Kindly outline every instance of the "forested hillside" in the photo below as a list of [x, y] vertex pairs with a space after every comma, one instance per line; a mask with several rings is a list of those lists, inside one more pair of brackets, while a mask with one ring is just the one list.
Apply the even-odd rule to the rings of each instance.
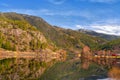
[[58, 27], [55, 27], [49, 24], [41, 18], [39, 17], [22, 14], [12, 13], [2, 13], [1, 16], [5, 18], [7, 17], [8, 18], [13, 20], [24, 21], [28, 22], [30, 24], [35, 27], [41, 32], [43, 33], [43, 36], [44, 34], [47, 40], [48, 41], [54, 43], [57, 47], [67, 49], [80, 49], [78, 50], [82, 49], [82, 47], [86, 45], [92, 48], [93, 49], [97, 47], [95, 46], [99, 45], [97, 44], [101, 42], [102, 43], [106, 42], [105, 40], [100, 38], [91, 36], [77, 31], [66, 29], [62, 29]]
[[47, 46], [47, 42], [45, 38], [41, 32], [36, 29], [36, 27], [31, 26], [28, 22], [24, 21], [14, 20], [1, 17], [0, 18], [0, 47], [5, 49], [10, 50], [16, 51], [18, 49], [20, 51], [27, 51], [40, 49], [48, 47]]

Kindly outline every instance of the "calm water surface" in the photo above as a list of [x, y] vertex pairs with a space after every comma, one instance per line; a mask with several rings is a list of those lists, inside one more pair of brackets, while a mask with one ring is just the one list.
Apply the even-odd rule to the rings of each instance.
[[[118, 77], [117, 80], [120, 80], [120, 79], [118, 79], [120, 76], [119, 74], [120, 74], [120, 59], [113, 59], [113, 60], [111, 59], [107, 61], [104, 62], [102, 60], [100, 64], [104, 63], [105, 64], [112, 68], [109, 69], [108, 73], [110, 73], [113, 74], [112, 78], [110, 78], [108, 77], [108, 74], [105, 75], [93, 75], [85, 78], [80, 78], [79, 80], [116, 80], [116, 79], [113, 79], [114, 78], [114, 74], [117, 74], [117, 77]], [[115, 70], [111, 71], [114, 68], [115, 69], [115, 67], [117, 67], [117, 70], [115, 71]], [[116, 72], [116, 71], [119, 71], [119, 72]], [[103, 66], [104, 66], [104, 65]], [[111, 71], [111, 72], [110, 71]], [[116, 77], [116, 76], [115, 77]]]

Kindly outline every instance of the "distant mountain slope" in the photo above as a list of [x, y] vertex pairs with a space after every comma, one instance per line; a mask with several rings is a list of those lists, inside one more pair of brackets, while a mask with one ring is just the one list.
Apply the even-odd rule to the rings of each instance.
[[69, 48], [78, 49], [78, 45], [80, 50], [84, 45], [87, 45], [91, 47], [92, 48], [94, 48], [97, 44], [98, 46], [99, 41], [104, 42], [105, 40], [98, 38], [93, 37], [79, 32], [72, 30], [64, 29], [58, 28], [60, 27], [55, 27], [49, 24], [45, 21], [42, 19], [38, 17], [25, 15], [22, 15], [24, 18], [26, 20], [32, 25], [37, 27], [46, 37], [47, 38], [51, 41], [55, 43], [58, 47], [67, 48]]
[[88, 34], [94, 36], [100, 37], [106, 39], [107, 40], [111, 40], [120, 38], [120, 36], [111, 35], [100, 33], [98, 33], [94, 31], [89, 30], [79, 29], [78, 31], [82, 32], [83, 33]]
[[101, 49], [114, 50], [119, 50], [120, 53], [120, 39], [117, 39], [115, 40], [110, 41], [103, 45], [101, 45], [100, 49], [101, 47]]

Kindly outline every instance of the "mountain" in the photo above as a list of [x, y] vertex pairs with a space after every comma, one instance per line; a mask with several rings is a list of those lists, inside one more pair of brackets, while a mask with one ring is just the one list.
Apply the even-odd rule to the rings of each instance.
[[45, 37], [50, 44], [51, 42], [59, 48], [69, 49], [69, 50], [71, 49], [72, 50], [76, 49], [74, 50], [79, 50], [79, 52], [82, 48], [82, 47], [86, 45], [94, 49], [98, 44], [100, 42], [104, 43], [105, 41], [105, 40], [101, 38], [95, 37], [85, 34], [81, 32], [76, 31], [68, 29], [64, 29], [57, 27], [53, 26], [49, 24], [41, 18], [39, 17], [28, 15], [24, 14], [10, 13], [2, 13], [1, 16], [6, 17], [13, 20], [24, 21], [28, 22], [31, 25], [35, 27], [41, 32], [42, 32]]
[[96, 37], [100, 37], [105, 39], [109, 41], [107, 42], [106, 42], [103, 44], [98, 46], [97, 50], [110, 50], [114, 53], [118, 53], [116, 54], [120, 53], [119, 49], [120, 51], [120, 36], [113, 35], [109, 35], [101, 33], [98, 33], [94, 31], [89, 30], [79, 29], [78, 31], [83, 33], [91, 35]]
[[[54, 80], [59, 78], [60, 80], [63, 79], [67, 80], [67, 76], [71, 80], [75, 77], [77, 80], [81, 76], [79, 75], [83, 70], [80, 65], [81, 63], [80, 59], [78, 55], [79, 54], [81, 53], [84, 46], [87, 46], [91, 48], [91, 51], [96, 50], [99, 46], [103, 45], [108, 42], [105, 39], [98, 37], [93, 36], [82, 32], [69, 29], [67, 29], [61, 28], [57, 26], [53, 26], [48, 23], [43, 19], [39, 17], [35, 16], [10, 12], [11, 13], [0, 13], [0, 57], [5, 57], [3, 58], [5, 59], [0, 58], [0, 78], [7, 80], [11, 79], [12, 80], [35, 80], [39, 78], [41, 79], [39, 80], [51, 79], [49, 80]], [[86, 75], [90, 75], [97, 70], [93, 69], [95, 68], [100, 68], [99, 66], [92, 64], [91, 67], [92, 70], [86, 71]], [[64, 69], [65, 69], [64, 74], [60, 72]], [[59, 77], [55, 78], [54, 79], [56, 73]], [[7, 55], [7, 58], [11, 58], [6, 60], [6, 56], [3, 55]], [[79, 74], [73, 74], [77, 72]], [[71, 78], [71, 75], [73, 75], [73, 78]]]
[[78, 31], [82, 32], [83, 33], [88, 34], [94, 36], [103, 38], [107, 40], [112, 40], [120, 38], [120, 36], [112, 35], [111, 35], [100, 33], [90, 30], [79, 29]]
[[15, 13], [9, 13], [13, 15], [12, 16], [7, 13], [0, 13], [0, 80], [34, 80], [38, 78], [44, 72], [46, 68], [54, 64], [54, 62], [61, 61], [65, 60], [66, 55], [66, 51], [59, 49], [55, 46], [53, 42], [49, 42], [41, 31], [37, 29], [38, 28], [32, 25], [22, 17], [23, 16]]
[[110, 50], [115, 53], [119, 53], [120, 55], [120, 39], [117, 39], [110, 41], [100, 46], [100, 49], [105, 50]]
[[47, 42], [43, 34], [34, 27], [30, 25], [30, 24], [25, 21], [17, 21], [17, 20], [15, 21], [10, 19], [4, 18], [0, 18], [0, 38], [1, 36], [0, 41], [0, 47], [8, 50], [12, 50], [16, 51], [18, 49], [20, 51], [26, 51], [35, 50], [41, 48], [43, 48], [44, 45], [44, 48], [47, 47]]

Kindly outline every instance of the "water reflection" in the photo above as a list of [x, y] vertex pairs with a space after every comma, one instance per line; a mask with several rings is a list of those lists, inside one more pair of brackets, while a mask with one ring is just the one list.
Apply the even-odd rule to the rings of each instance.
[[84, 47], [83, 49], [83, 53], [82, 51], [81, 56], [82, 68], [86, 70], [89, 69], [89, 65], [94, 62], [95, 63], [101, 66], [102, 67], [107, 69], [108, 71], [109, 72], [105, 74], [107, 75], [98, 75], [100, 76], [96, 75], [92, 75], [86, 78], [82, 78], [79, 80], [98, 80], [106, 78], [108, 79], [108, 77], [112, 79], [119, 80], [120, 80], [120, 60], [119, 56], [111, 55], [110, 56], [110, 52], [101, 51], [97, 52], [100, 54], [96, 55], [92, 54], [92, 52], [91, 52], [89, 47]]
[[99, 58], [93, 60], [85, 59], [81, 60], [83, 61], [82, 66], [82, 68], [86, 70], [89, 69], [89, 65], [94, 62], [95, 63], [99, 65], [104, 68], [108, 69], [108, 73], [107, 73], [103, 75], [92, 75], [88, 77], [79, 79], [82, 80], [120, 80], [120, 59], [115, 58], [117, 59], [105, 58], [97, 59]]
[[115, 79], [116, 80], [120, 80], [120, 67], [116, 66], [113, 66], [109, 71], [108, 73], [109, 77]]

